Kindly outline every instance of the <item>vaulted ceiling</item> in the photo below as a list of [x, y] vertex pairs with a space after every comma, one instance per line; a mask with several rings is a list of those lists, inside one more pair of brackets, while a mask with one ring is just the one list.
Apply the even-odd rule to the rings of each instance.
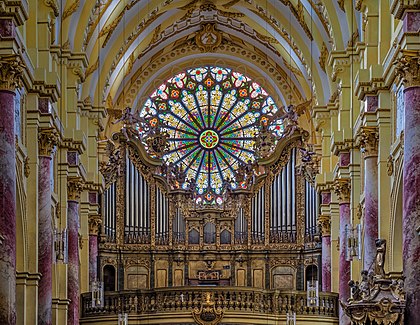
[[[95, 106], [106, 103], [108, 107], [140, 106], [148, 94], [165, 79], [185, 68], [211, 63], [223, 66], [232, 66], [259, 82], [282, 105], [294, 104], [313, 98], [314, 104], [325, 105], [335, 89], [330, 77], [331, 72], [327, 60], [329, 51], [344, 49], [355, 27], [346, 22], [357, 24], [357, 19], [350, 16], [350, 10], [344, 10], [345, 1], [295, 0], [209, 0], [105, 0], [91, 1], [67, 0], [64, 5], [62, 30], [58, 31], [62, 41], [68, 43], [73, 52], [86, 52], [89, 64], [85, 72], [85, 80], [82, 90], [82, 98], [90, 97]], [[204, 48], [198, 44], [196, 36], [207, 25], [213, 26], [221, 39], [215, 48]]]

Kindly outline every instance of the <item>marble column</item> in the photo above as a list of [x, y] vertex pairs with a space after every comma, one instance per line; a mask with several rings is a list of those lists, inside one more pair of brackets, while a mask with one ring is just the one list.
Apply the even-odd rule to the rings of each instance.
[[79, 238], [78, 234], [79, 226], [79, 206], [80, 194], [83, 189], [83, 184], [80, 178], [75, 178], [73, 179], [69, 178], [68, 181], [67, 221], [68, 235], [68, 284], [67, 288], [68, 294], [68, 299], [70, 299], [68, 310], [68, 325], [79, 325], [79, 298], [80, 294], [79, 285]]
[[89, 282], [91, 285], [94, 281], [98, 281], [97, 267], [98, 251], [98, 234], [102, 221], [100, 215], [90, 215], [89, 218]]
[[403, 184], [403, 267], [405, 279], [406, 303], [406, 313], [405, 318], [409, 325], [420, 324], [420, 237], [416, 229], [417, 229], [420, 223], [420, 126], [420, 51], [404, 51], [397, 68], [403, 79], [405, 88], [404, 91], [405, 115], [404, 140]]
[[326, 215], [319, 215], [319, 226], [321, 231], [322, 239], [322, 292], [331, 292], [331, 233], [330, 216]]
[[[339, 199], [340, 223], [340, 245], [339, 268], [339, 299], [345, 303], [350, 296], [350, 288], [348, 284], [350, 280], [350, 261], [346, 261], [346, 237], [345, 230], [346, 224], [350, 224], [350, 181], [345, 179], [338, 179], [334, 185], [334, 189]], [[339, 317], [339, 325], [350, 325], [350, 320], [340, 306]]]
[[362, 127], [358, 134], [358, 143], [364, 159], [364, 186], [365, 210], [363, 224], [363, 241], [364, 245], [363, 258], [363, 270], [370, 270], [373, 266], [376, 255], [376, 246], [375, 242], [378, 237], [378, 141], [379, 137], [377, 129], [374, 127]]
[[51, 213], [51, 155], [58, 141], [57, 132], [53, 129], [40, 129], [38, 137], [39, 165], [38, 176], [38, 255], [38, 269], [41, 274], [38, 289], [38, 324], [43, 325], [48, 325], [52, 324], [52, 274], [53, 252], [53, 233]]
[[16, 324], [16, 213], [15, 209], [16, 203], [16, 170], [14, 122], [14, 106], [15, 90], [23, 71], [21, 64], [17, 60], [17, 56], [0, 57], [0, 235], [1, 239], [0, 250], [0, 324]]

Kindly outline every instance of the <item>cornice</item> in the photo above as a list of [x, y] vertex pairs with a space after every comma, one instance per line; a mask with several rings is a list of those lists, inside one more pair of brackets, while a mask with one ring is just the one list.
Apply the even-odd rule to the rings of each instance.
[[0, 2], [0, 15], [2, 18], [9, 17], [13, 18], [15, 25], [19, 26], [23, 25], [25, 21], [29, 18], [29, 5], [27, 0], [4, 0]]

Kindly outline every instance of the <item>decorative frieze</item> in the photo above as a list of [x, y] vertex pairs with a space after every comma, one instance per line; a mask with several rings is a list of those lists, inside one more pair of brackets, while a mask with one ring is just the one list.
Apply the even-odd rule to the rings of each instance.
[[40, 156], [45, 156], [50, 157], [53, 152], [55, 149], [58, 143], [59, 137], [57, 131], [53, 128], [49, 128], [45, 129], [40, 129], [39, 133], [38, 134], [38, 151]]
[[402, 79], [405, 88], [409, 87], [420, 86], [420, 51], [410, 50], [401, 50], [402, 56], [395, 62], [396, 66], [396, 72]]
[[79, 201], [80, 199], [81, 192], [83, 191], [84, 187], [84, 183], [81, 178], [77, 177], [73, 178], [69, 178], [67, 184], [67, 188], [68, 200], [73, 201]]
[[349, 179], [337, 179], [334, 183], [334, 190], [339, 199], [339, 203], [349, 203], [350, 201], [350, 196], [351, 192], [350, 191], [351, 187]]
[[365, 158], [371, 157], [374, 156], [378, 156], [378, 146], [379, 136], [377, 128], [373, 127], [362, 127], [359, 131], [357, 135], [357, 144], [360, 148], [360, 150]]
[[0, 57], [0, 91], [2, 90], [15, 91], [16, 89], [21, 87], [21, 80], [24, 70], [24, 66], [19, 56], [14, 54], [10, 55], [4, 55]]

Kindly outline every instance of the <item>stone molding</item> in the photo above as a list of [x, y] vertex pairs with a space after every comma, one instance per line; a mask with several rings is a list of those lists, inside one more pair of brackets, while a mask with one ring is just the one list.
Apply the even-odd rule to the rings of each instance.
[[81, 193], [84, 189], [84, 183], [80, 177], [76, 177], [72, 178], [68, 178], [67, 187], [68, 200], [71, 201], [79, 201]]
[[334, 191], [338, 197], [339, 199], [339, 204], [350, 203], [351, 189], [350, 179], [337, 179], [334, 183]]
[[357, 138], [356, 142], [360, 149], [362, 153], [364, 158], [374, 157], [378, 157], [378, 149], [379, 135], [377, 127], [361, 127], [357, 134]]
[[396, 72], [402, 79], [405, 88], [412, 87], [420, 86], [420, 51], [410, 50], [402, 50], [401, 52], [402, 54], [399, 59], [395, 62], [396, 66]]
[[39, 156], [44, 156], [51, 157], [51, 155], [55, 149], [58, 144], [59, 140], [58, 132], [53, 128], [50, 128], [46, 129], [40, 129], [39, 133], [38, 134], [38, 152]]
[[14, 54], [9, 55], [4, 55], [0, 57], [0, 90], [15, 91], [16, 89], [21, 87], [21, 80], [24, 70], [24, 66], [19, 56]]
[[320, 228], [322, 236], [330, 236], [331, 234], [331, 219], [329, 215], [320, 215], [319, 217], [318, 224]]

